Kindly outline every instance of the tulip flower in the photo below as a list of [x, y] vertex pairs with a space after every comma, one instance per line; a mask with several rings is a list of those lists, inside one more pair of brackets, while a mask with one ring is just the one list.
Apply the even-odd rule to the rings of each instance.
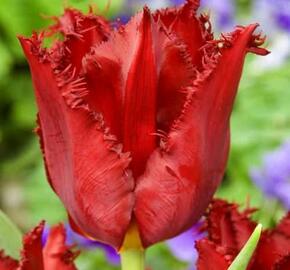
[[61, 225], [56, 226], [52, 228], [48, 236], [46, 244], [43, 247], [42, 242], [42, 237], [44, 226], [43, 222], [33, 229], [30, 233], [26, 234], [23, 240], [23, 249], [21, 253], [21, 257], [20, 262], [10, 257], [5, 255], [3, 251], [0, 251], [0, 270], [50, 270], [54, 269], [61, 270], [76, 270], [73, 260], [78, 256], [78, 252], [74, 252], [70, 250], [68, 246], [65, 245], [66, 236], [65, 233], [65, 228]]
[[[38, 108], [38, 133], [40, 140], [50, 184], [67, 209], [72, 227], [85, 236], [108, 244], [124, 252], [132, 249], [141, 250], [161, 241], [175, 236], [190, 228], [200, 218], [210, 201], [223, 176], [229, 152], [229, 120], [242, 71], [245, 55], [249, 52], [265, 55], [269, 52], [259, 47], [265, 40], [254, 32], [258, 24], [241, 27], [215, 41], [207, 15], [197, 15], [199, 0], [187, 0], [183, 5], [174, 8], [158, 10], [153, 13], [146, 7], [125, 25], [112, 24], [91, 12], [87, 15], [72, 9], [67, 9], [62, 17], [56, 19], [56, 24], [47, 30], [28, 38], [20, 37], [20, 41], [30, 66]], [[62, 34], [64, 40], [57, 40], [47, 49], [43, 44], [44, 36]]]
[[[250, 236], [257, 224], [250, 219], [255, 209], [247, 209], [243, 211], [238, 211], [238, 205], [228, 203], [222, 200], [215, 200], [210, 207], [207, 219], [206, 229], [208, 233], [208, 237], [197, 242], [196, 246], [198, 250], [199, 256], [197, 264], [197, 270], [206, 270], [210, 269], [221, 270], [226, 270], [230, 265]], [[246, 270], [286, 270], [290, 269], [290, 213], [288, 213], [275, 228], [266, 230], [262, 232], [261, 238], [256, 250]]]

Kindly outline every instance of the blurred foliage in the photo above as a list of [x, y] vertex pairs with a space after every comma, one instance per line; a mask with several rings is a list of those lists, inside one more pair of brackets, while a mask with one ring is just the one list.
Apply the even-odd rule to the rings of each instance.
[[22, 234], [12, 221], [0, 210], [0, 249], [5, 249], [5, 253], [10, 256], [13, 256], [14, 258], [18, 258], [20, 254], [19, 253], [20, 248], [21, 250], [22, 244]]
[[[36, 110], [29, 70], [16, 37], [17, 34], [30, 35], [33, 30], [42, 28], [51, 22], [44, 19], [39, 15], [49, 16], [61, 14], [66, 1], [56, 0], [1, 0], [0, 11], [0, 126], [0, 205], [25, 232], [44, 218], [51, 224], [66, 220], [66, 214], [60, 202], [51, 189], [46, 181], [37, 139], [33, 134]], [[232, 119], [232, 147], [226, 176], [220, 189], [217, 193], [218, 196], [245, 204], [249, 196], [252, 206], [262, 207], [262, 211], [255, 217], [267, 225], [281, 216], [282, 209], [278, 204], [266, 201], [259, 190], [253, 186], [249, 178], [248, 172], [251, 167], [259, 163], [263, 154], [281, 143], [285, 138], [290, 137], [290, 106], [289, 75], [290, 65], [289, 61], [279, 68], [259, 71], [253, 63], [258, 56], [250, 56], [247, 61]], [[160, 244], [148, 250], [148, 263], [155, 269], [185, 269], [185, 265], [177, 261], [172, 257], [164, 244]], [[77, 260], [81, 270], [88, 270], [98, 268], [103, 270], [118, 269], [108, 266], [102, 252], [88, 251]], [[105, 15], [114, 17], [120, 9], [123, 1], [115, 0]], [[245, 0], [239, 0], [239, 12], [243, 15], [249, 8], [252, 2]], [[69, 4], [87, 11], [88, 1], [71, 0]], [[106, 12], [107, 0], [97, 1], [98, 10]]]

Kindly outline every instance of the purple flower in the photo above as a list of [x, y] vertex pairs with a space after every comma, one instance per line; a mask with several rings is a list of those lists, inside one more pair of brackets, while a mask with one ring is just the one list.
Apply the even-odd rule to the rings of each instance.
[[113, 265], [119, 265], [120, 263], [120, 257], [116, 251], [115, 250], [115, 249], [110, 246], [97, 241], [90, 240], [77, 234], [73, 231], [69, 225], [66, 226], [67, 238], [67, 243], [71, 245], [76, 244], [81, 248], [90, 249], [94, 249], [98, 248], [103, 250], [106, 256], [108, 262]]
[[180, 5], [186, 1], [183, 0], [172, 0], [169, 2], [173, 5], [177, 5], [175, 6]]
[[273, 12], [277, 23], [280, 27], [289, 33], [290, 33], [290, 1], [288, 0], [267, 0], [272, 3], [273, 8]]
[[195, 242], [205, 237], [205, 233], [201, 231], [203, 224], [204, 223], [200, 222], [199, 222], [190, 229], [174, 238], [171, 239], [166, 242], [171, 252], [175, 257], [181, 261], [187, 262], [191, 264], [191, 266], [190, 270], [192, 270], [196, 268], [194, 266], [197, 260], [198, 256], [197, 250], [195, 248]]
[[278, 30], [283, 31], [290, 33], [290, 0], [256, 0], [253, 7], [254, 11], [254, 16], [260, 20], [263, 28], [267, 30], [265, 31], [274, 33]]
[[234, 2], [233, 0], [218, 0], [220, 1], [214, 0], [201, 0], [201, 5], [206, 9], [213, 15], [213, 19], [215, 20], [215, 24], [219, 30], [227, 30], [232, 27], [235, 23], [235, 14], [236, 12]]
[[290, 141], [283, 144], [276, 150], [264, 156], [262, 168], [255, 168], [251, 170], [250, 174], [254, 183], [265, 193], [265, 195], [271, 198], [277, 199], [288, 209], [290, 209]]

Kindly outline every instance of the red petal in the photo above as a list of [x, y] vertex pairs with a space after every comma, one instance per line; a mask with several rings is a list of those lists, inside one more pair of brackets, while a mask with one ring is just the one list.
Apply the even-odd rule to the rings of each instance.
[[147, 159], [156, 147], [156, 137], [152, 135], [156, 130], [156, 112], [157, 74], [153, 44], [151, 16], [150, 11], [145, 8], [143, 12], [143, 17], [139, 26], [140, 32], [137, 38], [136, 48], [134, 54], [136, 55], [130, 65], [125, 87], [123, 126], [123, 141], [125, 150], [132, 152], [132, 168], [133, 172], [136, 177], [143, 173], [145, 168]]
[[[93, 54], [86, 57], [83, 62], [84, 64], [85, 79], [89, 90], [88, 95], [84, 97], [85, 100], [90, 106], [94, 111], [102, 113], [105, 121], [110, 129], [111, 133], [117, 136], [117, 138], [121, 138], [121, 134], [122, 100], [122, 93], [121, 89], [122, 85], [121, 70], [120, 64], [115, 61], [105, 57], [99, 57]], [[114, 78], [111, 78], [113, 74]]]
[[196, 243], [196, 247], [199, 255], [197, 263], [197, 269], [200, 270], [227, 270], [233, 257], [226, 255], [223, 249], [219, 247], [209, 240], [204, 239], [202, 240], [201, 240]]
[[22, 255], [20, 263], [19, 270], [44, 270], [43, 258], [42, 249], [42, 235], [44, 227], [44, 222], [41, 223], [30, 232], [31, 233], [26, 234], [23, 240], [23, 246]]
[[189, 227], [198, 220], [206, 208], [223, 176], [228, 155], [229, 141], [229, 119], [241, 74], [244, 60], [247, 50], [252, 44], [252, 35], [257, 25], [252, 25], [246, 28], [239, 29], [226, 39], [222, 45], [226, 48], [219, 52], [218, 45], [212, 42], [205, 47], [204, 64], [204, 71], [199, 74], [192, 87], [188, 89], [188, 98], [182, 115], [174, 125], [163, 148], [155, 150], [148, 161], [145, 173], [138, 180], [136, 191], [137, 198], [135, 212], [144, 246], [148, 246], [159, 241], [175, 236]]
[[285, 237], [286, 237], [290, 238], [290, 212], [288, 212], [288, 213], [281, 221], [278, 225], [277, 227], [274, 231], [274, 232], [280, 234], [278, 233], [285, 235]]
[[13, 259], [13, 258], [10, 257], [5, 255], [3, 251], [0, 250], [0, 270], [16, 270], [18, 267], [18, 261]]
[[76, 72], [79, 72], [82, 62], [83, 57], [89, 52], [92, 47], [107, 39], [111, 31], [108, 23], [100, 16], [96, 16], [92, 13], [84, 16], [80, 11], [72, 9], [66, 9], [63, 15], [58, 18], [54, 18], [57, 22], [54, 26], [50, 27], [51, 31], [48, 35], [61, 32], [64, 36], [65, 42], [57, 42], [50, 52], [55, 62], [58, 62], [58, 69], [69, 63], [71, 63], [76, 70]]
[[131, 213], [134, 201], [132, 192], [133, 188], [133, 182], [127, 170], [130, 158], [127, 154], [123, 154], [110, 135], [100, 114], [95, 114], [91, 112], [82, 99], [84, 89], [79, 89], [79, 80], [74, 77], [74, 73], [70, 74], [68, 68], [60, 74], [54, 74], [45, 51], [40, 48], [39, 41], [34, 38], [32, 40], [20, 38], [24, 51], [29, 62], [33, 78], [39, 111], [40, 127], [42, 131], [42, 139], [44, 146], [44, 153], [51, 182], [56, 192], [63, 202], [69, 213], [81, 230], [92, 237], [116, 247], [120, 246], [131, 219]]
[[214, 200], [210, 207], [210, 209], [207, 218], [207, 224], [208, 238], [216, 244], [222, 246], [227, 250], [228, 254], [232, 254], [235, 256], [241, 249], [247, 241], [251, 235], [256, 226], [256, 223], [250, 220], [250, 216], [249, 215], [253, 213], [254, 210], [248, 209], [243, 212], [238, 212], [238, 205], [228, 203], [222, 200]]
[[[90, 90], [88, 100], [93, 103], [93, 107], [95, 111], [104, 112], [105, 119], [116, 133], [124, 145], [124, 150], [132, 152], [132, 170], [135, 175], [139, 175], [144, 169], [144, 164], [154, 148], [156, 144], [156, 137], [151, 134], [155, 132], [156, 102], [157, 83], [156, 78], [155, 56], [153, 50], [152, 30], [151, 15], [149, 9], [144, 9], [144, 11], [131, 20], [124, 28], [119, 30], [108, 42], [96, 47], [90, 58], [90, 63], [95, 62], [94, 73], [88, 72], [89, 79], [91, 77]], [[86, 63], [86, 71], [90, 65]]]
[[[190, 55], [192, 63], [197, 67], [197, 62], [199, 65], [202, 55], [199, 49], [205, 44], [205, 40], [203, 36], [202, 29], [202, 24], [195, 14], [199, 6], [199, 1], [186, 1], [188, 2], [181, 7], [174, 11], [174, 16], [169, 16], [172, 11], [168, 13], [168, 10], [161, 10], [156, 12], [155, 17], [160, 18], [162, 22], [164, 22], [170, 32], [175, 35], [179, 37], [185, 43]], [[172, 21], [168, 25], [168, 17], [172, 17]]]
[[286, 256], [281, 259], [274, 265], [273, 270], [289, 270], [290, 268], [290, 254], [287, 256]]
[[[289, 231], [290, 217], [289, 213], [280, 223], [275, 229], [264, 232], [261, 239], [257, 250], [256, 251], [256, 255], [252, 263], [251, 268], [253, 270], [270, 270], [274, 269], [274, 265], [279, 265], [281, 258], [289, 256], [290, 252], [290, 235]], [[288, 259], [287, 259], [284, 264], [287, 265]], [[281, 268], [281, 270], [286, 269], [288, 268]], [[275, 269], [280, 269], [279, 267]]]
[[171, 40], [162, 48], [163, 52], [159, 70], [160, 68], [158, 87], [158, 113], [157, 117], [158, 123], [158, 130], [162, 130], [164, 132], [168, 132], [173, 120], [177, 118], [181, 111], [186, 99], [186, 93], [182, 92], [183, 88], [189, 86], [196, 74], [196, 70], [201, 64], [201, 59], [202, 55], [199, 49], [206, 43], [202, 37], [201, 25], [200, 21], [196, 18], [195, 13], [197, 6], [190, 1], [180, 8], [163, 10], [157, 11], [154, 15], [155, 20], [160, 24], [163, 25]]
[[45, 269], [69, 270], [77, 270], [73, 263], [74, 259], [78, 256], [79, 252], [73, 252], [65, 245], [66, 237], [65, 230], [62, 224], [58, 226], [53, 227], [50, 232], [44, 249], [43, 250], [44, 261]]

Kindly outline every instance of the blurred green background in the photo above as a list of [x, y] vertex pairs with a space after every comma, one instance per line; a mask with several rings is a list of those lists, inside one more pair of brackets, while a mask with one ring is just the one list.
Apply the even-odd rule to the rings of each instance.
[[[47, 16], [61, 14], [64, 4], [62, 0], [0, 0], [0, 170], [0, 206], [19, 226], [23, 231], [27, 231], [43, 219], [47, 220], [49, 224], [54, 224], [60, 221], [66, 220], [66, 214], [58, 199], [51, 190], [46, 181], [37, 138], [34, 134], [36, 108], [34, 100], [31, 80], [28, 67], [15, 35], [30, 35], [32, 31], [48, 25], [50, 21], [42, 18], [42, 14]], [[273, 68], [265, 58], [257, 60], [258, 56], [249, 56], [246, 62], [245, 69], [232, 119], [232, 144], [231, 153], [225, 178], [217, 195], [244, 204], [249, 197], [252, 206], [263, 207], [258, 217], [262, 221], [270, 211], [264, 204], [265, 200], [258, 189], [253, 185], [249, 177], [249, 168], [261, 162], [261, 158], [265, 152], [274, 148], [284, 140], [290, 137], [290, 84], [289, 77], [290, 63], [289, 58]], [[148, 262], [156, 269], [184, 269], [185, 265], [176, 261], [170, 254], [166, 247], [161, 244], [149, 250]], [[102, 251], [96, 252], [84, 252], [77, 261], [82, 270], [98, 269], [115, 269], [106, 263]], [[254, 20], [249, 13], [251, 1], [236, 1], [238, 17]], [[68, 5], [80, 8], [85, 11], [90, 2], [94, 2], [98, 5], [100, 12], [106, 10], [107, 1], [76, 1], [71, 0]], [[124, 13], [123, 1], [112, 1], [110, 9], [105, 15], [109, 16], [116, 16], [121, 9]], [[269, 38], [268, 46], [271, 50], [277, 36]], [[275, 218], [279, 216], [280, 212], [275, 212]]]

